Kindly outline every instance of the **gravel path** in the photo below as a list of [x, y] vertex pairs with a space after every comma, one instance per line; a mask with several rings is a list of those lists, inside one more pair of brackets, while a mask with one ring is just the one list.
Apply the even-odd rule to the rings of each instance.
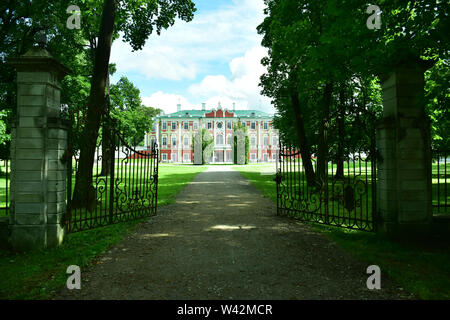
[[382, 275], [382, 290], [371, 291], [366, 288], [366, 265], [359, 262], [330, 240], [292, 219], [275, 216], [276, 209], [270, 199], [265, 198], [244, 178], [229, 166], [212, 166], [200, 174], [178, 195], [176, 204], [159, 208], [158, 215], [139, 225], [137, 229], [125, 239], [99, 258], [96, 264], [88, 270], [82, 270], [82, 289], [71, 292], [64, 288], [55, 299], [287, 299], [402, 299], [408, 296]]

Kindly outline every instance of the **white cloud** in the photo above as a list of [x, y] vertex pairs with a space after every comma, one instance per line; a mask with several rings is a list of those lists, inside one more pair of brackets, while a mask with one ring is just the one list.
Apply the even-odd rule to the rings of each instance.
[[165, 93], [160, 90], [149, 97], [143, 97], [142, 100], [143, 104], [154, 108], [158, 108], [162, 109], [166, 113], [172, 113], [177, 111], [177, 104], [182, 104], [182, 109], [201, 109], [201, 106], [199, 107], [192, 104], [184, 97], [180, 95], [172, 94]]
[[209, 65], [221, 61], [228, 61], [250, 48], [259, 44], [261, 39], [256, 30], [256, 26], [263, 21], [263, 0], [242, 0], [232, 1], [230, 5], [223, 6], [218, 10], [196, 14], [193, 21], [188, 23], [179, 20], [167, 30], [163, 30], [161, 36], [152, 35], [142, 50], [133, 53], [131, 47], [120, 39], [114, 42], [111, 55], [111, 62], [117, 63], [118, 73], [136, 72], [152, 79], [167, 79], [171, 80], [192, 79], [199, 73], [207, 72]]
[[[266, 54], [266, 50], [261, 47], [255, 47], [246, 52], [244, 56], [233, 59], [229, 64], [232, 75], [229, 79], [222, 75], [213, 76], [209, 75], [204, 78], [201, 83], [195, 84], [189, 87], [189, 93], [193, 96], [210, 100], [216, 104], [221, 101], [223, 107], [225, 102], [230, 107], [234, 101], [238, 109], [257, 109], [272, 113], [275, 111], [270, 103], [270, 99], [260, 95], [261, 88], [258, 86], [260, 76], [265, 72], [265, 68], [261, 65], [260, 61]], [[213, 98], [207, 98], [213, 96]]]
[[[201, 12], [190, 22], [177, 21], [175, 25], [164, 31], [160, 37], [153, 35], [141, 51], [133, 52], [130, 46], [118, 40], [113, 45], [111, 61], [117, 63], [118, 74], [137, 73], [147, 79], [163, 79], [177, 81], [178, 92], [184, 91], [183, 95], [174, 94], [164, 87], [160, 87], [151, 96], [143, 98], [144, 104], [162, 109], [167, 113], [175, 112], [177, 103], [181, 103], [183, 109], [201, 109], [201, 103], [206, 102], [208, 108], [217, 107], [219, 101], [223, 108], [231, 109], [234, 101], [237, 109], [256, 109], [272, 113], [274, 112], [269, 99], [260, 95], [259, 78], [266, 71], [260, 62], [267, 51], [260, 46], [261, 38], [257, 33], [256, 28], [264, 19], [263, 10], [265, 6], [263, 0], [232, 0], [226, 5], [220, 7], [216, 10]], [[229, 72], [224, 75], [223, 68], [224, 63], [228, 62]], [[145, 79], [136, 85], [142, 89], [145, 85]], [[221, 71], [215, 71], [219, 67]]]

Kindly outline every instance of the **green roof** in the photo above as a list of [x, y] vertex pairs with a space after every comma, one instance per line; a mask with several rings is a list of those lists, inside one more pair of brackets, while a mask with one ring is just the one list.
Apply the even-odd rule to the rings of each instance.
[[[199, 118], [200, 117], [204, 117], [204, 113], [209, 113], [213, 110], [211, 109], [207, 110], [183, 110], [176, 112], [168, 114], [157, 116], [157, 118], [166, 118], [187, 117], [185, 116], [190, 117], [190, 116]], [[228, 112], [233, 113], [238, 117], [264, 117], [271, 118], [274, 116], [273, 115], [257, 110], [237, 110], [233, 111], [231, 110], [227, 110]], [[225, 111], [224, 109], [221, 110]]]

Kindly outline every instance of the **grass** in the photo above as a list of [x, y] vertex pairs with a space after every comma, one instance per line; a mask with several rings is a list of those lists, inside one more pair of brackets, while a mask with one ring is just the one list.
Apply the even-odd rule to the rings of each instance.
[[[53, 292], [64, 286], [67, 279], [66, 269], [70, 265], [78, 265], [82, 270], [94, 264], [97, 257], [119, 241], [133, 229], [140, 220], [107, 226], [102, 228], [67, 235], [62, 246], [58, 248], [22, 253], [15, 253], [0, 251], [0, 299], [47, 299], [51, 297]], [[177, 194], [199, 173], [207, 168], [193, 166], [187, 167], [177, 167], [160, 165], [159, 173], [158, 206], [166, 205], [174, 202]]]
[[[377, 264], [381, 269], [383, 274], [387, 275], [406, 290], [421, 299], [450, 299], [450, 258], [449, 243], [432, 239], [426, 243], [420, 243], [409, 241], [408, 243], [392, 242], [377, 234], [367, 232], [345, 229], [317, 224], [308, 223], [313, 228], [337, 243], [343, 248], [368, 265]], [[267, 166], [240, 166], [234, 168], [238, 171], [266, 196], [276, 202], [276, 184], [272, 181], [274, 175], [260, 175], [261, 169], [267, 169]]]

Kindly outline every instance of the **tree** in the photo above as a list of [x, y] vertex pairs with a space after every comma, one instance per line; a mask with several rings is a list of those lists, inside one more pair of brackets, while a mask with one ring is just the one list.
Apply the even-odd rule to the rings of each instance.
[[[379, 6], [383, 9], [381, 30], [369, 30], [366, 26], [366, 2], [358, 0], [345, 1], [277, 0], [266, 0], [266, 18], [258, 27], [258, 32], [263, 36], [262, 45], [268, 48], [268, 56], [261, 60], [268, 70], [261, 78], [262, 93], [270, 98], [278, 111], [274, 120], [284, 143], [293, 144], [300, 149], [308, 185], [321, 184], [327, 171], [327, 160], [333, 160], [338, 163], [337, 177], [342, 177], [344, 159], [351, 153], [366, 152], [373, 156], [375, 124], [381, 113], [381, 92], [377, 75], [390, 71], [393, 66], [403, 60], [422, 58], [431, 61], [439, 57], [444, 61], [448, 61], [448, 32], [444, 31], [449, 22], [442, 1], [380, 1]], [[310, 161], [310, 153], [318, 156], [317, 173], [313, 170]]]
[[[233, 129], [233, 133], [234, 133], [239, 130], [243, 131], [245, 136], [245, 164], [249, 164], [249, 157], [250, 143], [248, 135], [248, 129], [242, 123], [238, 122], [234, 124]], [[233, 147], [234, 153], [233, 151], [234, 158], [233, 160], [234, 164], [238, 164], [237, 157], [237, 149], [238, 151], [237, 142], [237, 137], [235, 136], [233, 140]]]
[[73, 207], [82, 207], [95, 201], [95, 191], [92, 186], [92, 174], [95, 146], [100, 126], [102, 115], [106, 113], [105, 91], [108, 74], [108, 68], [111, 48], [114, 32], [123, 31], [125, 40], [129, 42], [134, 50], [140, 50], [144, 45], [146, 40], [152, 33], [155, 28], [158, 35], [163, 30], [174, 24], [176, 16], [185, 21], [191, 21], [196, 8], [191, 0], [178, 0], [156, 1], [152, 0], [132, 1], [105, 0], [103, 8], [97, 47], [95, 53], [95, 58], [88, 105], [86, 124], [83, 134], [83, 145], [81, 146], [79, 164], [72, 202]]
[[162, 110], [144, 106], [140, 97], [140, 90], [131, 82], [125, 77], [122, 77], [117, 83], [111, 86], [110, 92], [111, 108], [110, 113], [112, 118], [116, 120], [117, 128], [126, 141], [131, 146], [135, 146], [145, 139], [145, 133], [150, 131], [153, 125], [153, 120]]

